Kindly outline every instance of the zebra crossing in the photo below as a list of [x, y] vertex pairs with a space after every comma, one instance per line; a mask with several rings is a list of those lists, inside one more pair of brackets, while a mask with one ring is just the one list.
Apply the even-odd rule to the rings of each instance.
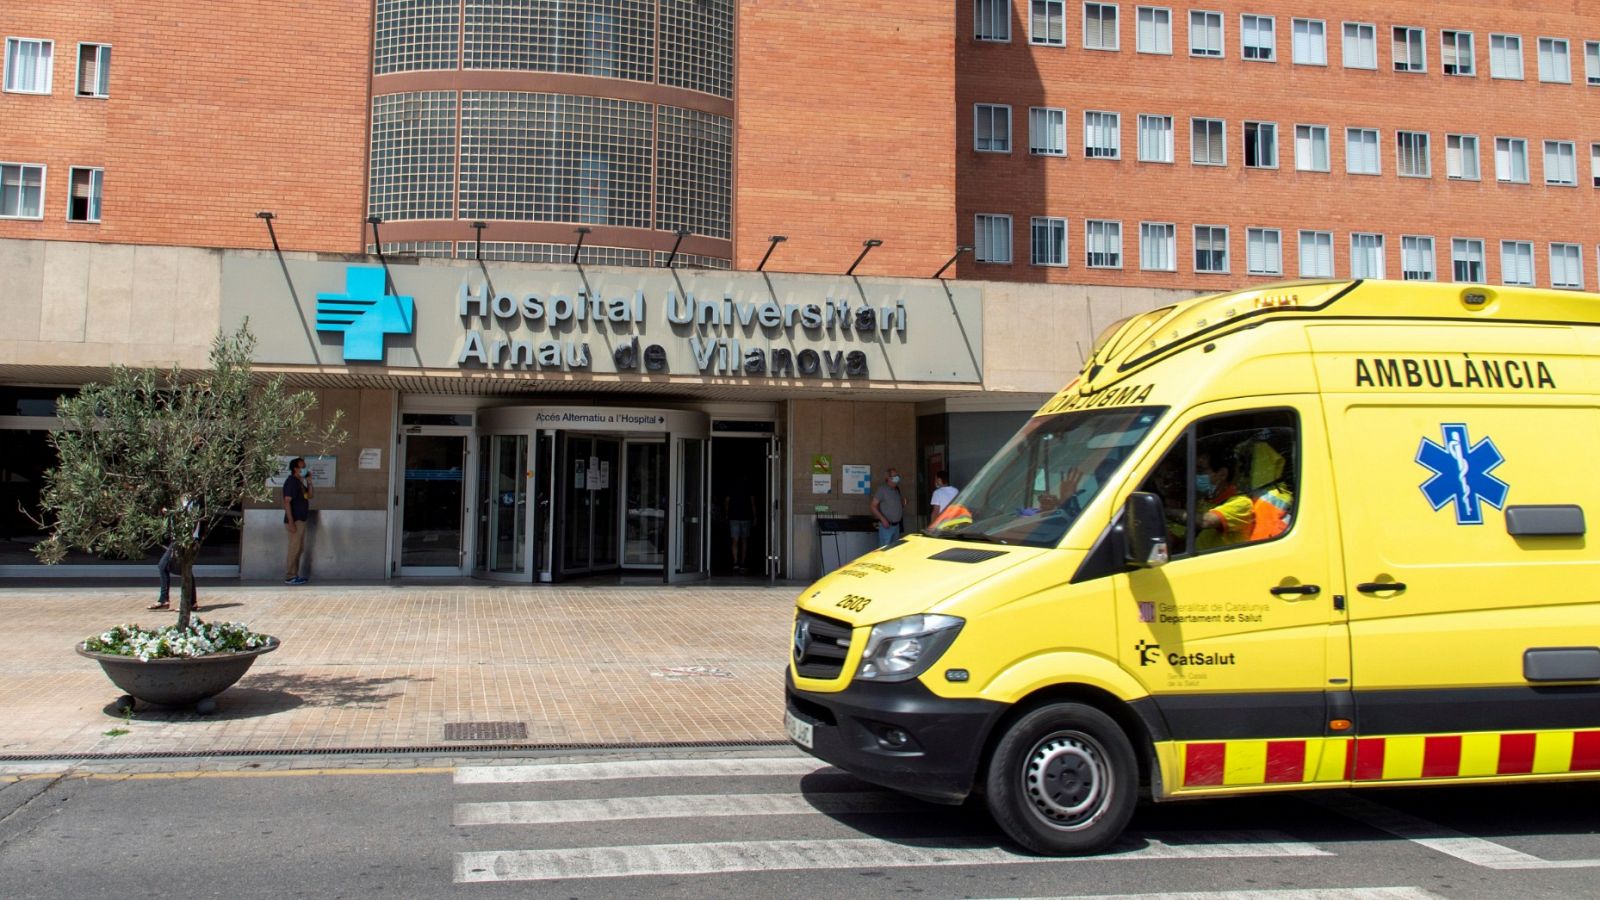
[[[1334, 856], [1332, 851], [1272, 830], [1136, 834], [1123, 851], [1085, 858], [1046, 859], [1023, 853], [1001, 838], [985, 817], [967, 810], [936, 806], [867, 785], [807, 757], [776, 757], [625, 760], [575, 763], [558, 761], [458, 767], [454, 774], [454, 821], [469, 848], [454, 854], [454, 881], [459, 885], [495, 883], [544, 883], [596, 879], [615, 889], [629, 878], [745, 876], [763, 873], [852, 874], [921, 868], [1019, 866], [1079, 872], [1115, 864], [1146, 864], [1164, 861], [1307, 860]], [[1387, 887], [1362, 893], [1261, 891], [1261, 896], [1411, 898], [1434, 896], [1416, 889]]]

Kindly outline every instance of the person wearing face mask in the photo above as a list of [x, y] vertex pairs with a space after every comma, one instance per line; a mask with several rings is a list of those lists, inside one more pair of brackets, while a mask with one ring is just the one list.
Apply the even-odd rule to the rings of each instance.
[[283, 485], [284, 522], [288, 533], [287, 551], [284, 584], [303, 585], [308, 580], [300, 574], [309, 510], [309, 501], [315, 495], [304, 458], [296, 457], [290, 464], [290, 473]]
[[892, 467], [887, 470], [886, 479], [874, 492], [871, 499], [871, 510], [878, 523], [879, 547], [886, 546], [900, 535], [905, 506], [900, 487], [901, 478], [897, 470]]
[[[1253, 500], [1240, 492], [1235, 484], [1230, 464], [1224, 455], [1201, 452], [1196, 456], [1196, 476], [1195, 487], [1198, 509], [1202, 509], [1195, 546], [1200, 551], [1246, 542], [1250, 537], [1254, 522]], [[1211, 464], [1214, 456], [1218, 464]]]

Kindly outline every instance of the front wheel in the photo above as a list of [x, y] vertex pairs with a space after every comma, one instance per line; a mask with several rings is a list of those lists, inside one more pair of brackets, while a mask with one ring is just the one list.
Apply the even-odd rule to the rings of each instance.
[[1035, 709], [1014, 722], [996, 746], [989, 763], [985, 787], [989, 811], [1001, 828], [1025, 848], [1045, 855], [1077, 855], [1098, 852], [1112, 843], [1123, 831], [1137, 802], [1137, 763], [1131, 742], [1114, 720], [1096, 708], [1078, 703], [1057, 703]]

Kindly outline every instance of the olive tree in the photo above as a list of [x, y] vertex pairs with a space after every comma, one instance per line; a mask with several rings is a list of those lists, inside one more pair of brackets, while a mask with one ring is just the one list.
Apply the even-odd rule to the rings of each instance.
[[137, 559], [151, 548], [175, 541], [174, 563], [181, 580], [178, 627], [187, 628], [196, 602], [194, 564], [210, 532], [244, 500], [267, 500], [273, 495], [266, 482], [278, 469], [277, 454], [289, 445], [329, 446], [343, 441], [336, 417], [324, 430], [308, 432], [307, 415], [316, 403], [311, 392], [290, 392], [281, 376], [262, 378], [252, 375], [253, 338], [246, 322], [233, 334], [219, 334], [212, 343], [209, 371], [191, 372], [112, 366], [107, 382], [87, 384], [76, 396], [61, 399], [57, 410], [63, 426], [50, 436], [60, 461], [46, 474], [41, 500], [49, 536], [34, 549], [43, 563], [60, 563], [69, 547], [116, 558]]

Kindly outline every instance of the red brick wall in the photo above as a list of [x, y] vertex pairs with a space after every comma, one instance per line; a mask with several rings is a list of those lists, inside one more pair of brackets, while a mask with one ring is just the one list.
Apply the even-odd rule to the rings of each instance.
[[[1270, 226], [1282, 230], [1285, 278], [1298, 274], [1298, 229], [1333, 230], [1336, 274], [1348, 275], [1351, 231], [1384, 233], [1388, 277], [1399, 278], [1401, 235], [1433, 236], [1439, 275], [1449, 279], [1451, 237], [1483, 238], [1488, 280], [1500, 280], [1500, 239], [1534, 241], [1536, 280], [1548, 286], [1548, 242], [1581, 243], [1587, 288], [1597, 289], [1596, 245], [1600, 240], [1600, 191], [1592, 187], [1588, 145], [1600, 140], [1600, 87], [1585, 86], [1582, 42], [1600, 39], [1590, 4], [1574, 0], [1538, 4], [1474, 2], [1271, 2], [1223, 0], [1193, 6], [1224, 13], [1224, 58], [1191, 58], [1188, 54], [1188, 6], [1167, 3], [1173, 16], [1171, 57], [1135, 53], [1136, 3], [1120, 3], [1120, 52], [1084, 50], [1083, 4], [1068, 0], [1065, 47], [1029, 46], [1025, 0], [1014, 0], [1011, 44], [973, 41], [973, 0], [957, 3], [957, 88], [958, 232], [963, 242], [972, 241], [976, 212], [1013, 215], [1013, 265], [964, 265], [963, 276], [996, 279], [1217, 289], [1271, 280], [1245, 274], [1245, 228]], [[1041, 214], [1069, 219], [1068, 269], [1030, 266], [1028, 219]], [[979, 101], [1012, 105], [1012, 151], [1008, 156], [973, 152], [973, 105]], [[1067, 109], [1067, 158], [1028, 156], [1027, 109], [1034, 105]], [[1177, 273], [1139, 272], [1138, 226], [1142, 220], [1177, 223]], [[1114, 219], [1123, 223], [1124, 267], [1119, 271], [1085, 267], [1084, 218]], [[1229, 225], [1232, 275], [1194, 274], [1192, 227], [1196, 223]], [[1083, 157], [1083, 113], [1087, 110], [1120, 111], [1122, 159], [1115, 161]], [[1137, 162], [1137, 114], [1173, 115], [1176, 163], [1170, 165]], [[1225, 169], [1190, 165], [1189, 117], [1225, 118], [1228, 160]], [[1295, 17], [1326, 20], [1328, 67], [1291, 65], [1291, 19]], [[1251, 119], [1278, 123], [1279, 169], [1263, 170], [1243, 167], [1243, 123]], [[1263, 63], [1240, 58], [1240, 13], [1275, 15], [1277, 62]], [[1297, 172], [1292, 139], [1296, 123], [1329, 126], [1330, 173]], [[1345, 174], [1345, 126], [1379, 129], [1381, 177]], [[1433, 174], [1429, 180], [1397, 176], [1395, 130], [1429, 131]], [[1497, 135], [1528, 139], [1530, 184], [1504, 185], [1495, 182], [1493, 147]], [[1378, 70], [1347, 70], [1342, 66], [1342, 22], [1376, 24]], [[1478, 135], [1482, 182], [1447, 181], [1445, 174], [1446, 133]], [[1474, 31], [1476, 78], [1441, 75], [1440, 28]], [[1526, 81], [1490, 80], [1489, 33], [1521, 34]], [[1393, 71], [1390, 30], [1395, 24], [1425, 28], [1426, 75]], [[1545, 139], [1574, 141], [1578, 156], [1578, 187], [1545, 186], [1542, 145]], [[1574, 67], [1571, 85], [1538, 82], [1537, 38], [1567, 37]]]
[[[0, 11], [0, 34], [55, 40], [53, 92], [48, 96], [0, 94], [0, 161], [48, 164], [43, 221], [0, 220], [0, 237], [222, 247], [270, 247], [258, 210], [275, 210], [280, 240], [288, 250], [359, 251], [364, 227], [371, 3], [366, 0], [322, 0], [313, 4], [259, 0], [213, 3], [148, 0], [85, 3], [80, 0], [8, 3]], [[73, 165], [105, 168], [103, 222], [93, 225], [66, 222], [69, 170]], [[74, 92], [78, 42], [112, 43], [109, 99], [79, 99]]]
[[803, 272], [843, 272], [871, 237], [885, 241], [859, 267], [858, 274], [927, 275], [937, 269], [954, 250], [955, 130], [952, 119], [955, 23], [949, 0], [816, 0], [806, 3], [743, 0], [738, 13], [735, 203], [735, 261], [738, 269], [754, 268], [767, 248], [770, 234], [786, 234], [790, 240], [775, 251], [768, 269]]

